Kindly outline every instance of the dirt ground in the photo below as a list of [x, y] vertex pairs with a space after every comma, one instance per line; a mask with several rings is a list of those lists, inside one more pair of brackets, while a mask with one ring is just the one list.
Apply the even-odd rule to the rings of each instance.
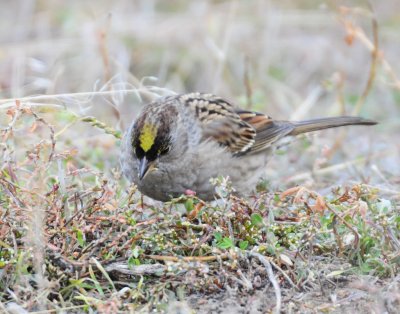
[[[398, 313], [400, 306], [400, 283], [399, 278], [383, 280], [378, 280], [374, 277], [362, 276], [343, 277], [339, 279], [333, 279], [320, 278], [320, 284], [309, 288], [309, 291], [299, 292], [294, 289], [282, 289], [282, 313], [368, 313]], [[244, 314], [261, 313], [274, 313], [276, 306], [276, 300], [274, 292], [270, 285], [251, 292], [246, 292], [228, 289], [211, 296], [206, 294], [190, 296], [187, 300], [172, 302], [168, 308], [168, 313], [189, 313], [194, 310], [198, 314], [215, 313], [240, 313]]]

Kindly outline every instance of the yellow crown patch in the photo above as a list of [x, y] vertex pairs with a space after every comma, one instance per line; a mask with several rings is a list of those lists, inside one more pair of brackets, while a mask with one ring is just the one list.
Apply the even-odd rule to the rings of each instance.
[[149, 151], [153, 145], [154, 144], [157, 132], [156, 128], [153, 124], [145, 123], [143, 127], [139, 136], [140, 146], [143, 150], [145, 152]]

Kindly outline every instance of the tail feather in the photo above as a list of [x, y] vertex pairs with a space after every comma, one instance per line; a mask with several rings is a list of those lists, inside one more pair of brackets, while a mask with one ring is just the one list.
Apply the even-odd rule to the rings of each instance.
[[309, 132], [325, 129], [338, 127], [342, 126], [353, 125], [374, 125], [378, 123], [375, 121], [358, 117], [344, 116], [339, 117], [323, 118], [302, 121], [296, 122], [292, 122], [294, 127], [292, 131], [287, 135], [296, 135]]

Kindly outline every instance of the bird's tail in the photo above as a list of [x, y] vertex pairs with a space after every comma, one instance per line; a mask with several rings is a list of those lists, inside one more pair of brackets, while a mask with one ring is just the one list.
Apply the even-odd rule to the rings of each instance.
[[339, 116], [341, 117], [321, 118], [315, 119], [296, 122], [292, 122], [294, 129], [287, 135], [296, 135], [309, 132], [325, 129], [338, 127], [342, 126], [353, 125], [374, 125], [378, 123], [375, 121], [358, 117], [344, 116]]

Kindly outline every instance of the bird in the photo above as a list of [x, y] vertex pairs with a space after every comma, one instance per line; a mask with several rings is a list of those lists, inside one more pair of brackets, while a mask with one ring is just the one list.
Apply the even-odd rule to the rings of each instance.
[[168, 201], [189, 191], [195, 192], [197, 197], [205, 201], [209, 201], [219, 198], [210, 179], [222, 176], [228, 177], [236, 193], [243, 196], [251, 193], [263, 175], [268, 161], [275, 150], [285, 138], [292, 137], [305, 133], [325, 129], [351, 125], [376, 125], [375, 121], [359, 117], [344, 116], [321, 118], [302, 121], [287, 121], [277, 120], [263, 113], [242, 109], [223, 98], [209, 93], [192, 92], [161, 97], [146, 105], [124, 134], [121, 145], [120, 159], [122, 171], [129, 181], [135, 184], [142, 194], [159, 201]]

